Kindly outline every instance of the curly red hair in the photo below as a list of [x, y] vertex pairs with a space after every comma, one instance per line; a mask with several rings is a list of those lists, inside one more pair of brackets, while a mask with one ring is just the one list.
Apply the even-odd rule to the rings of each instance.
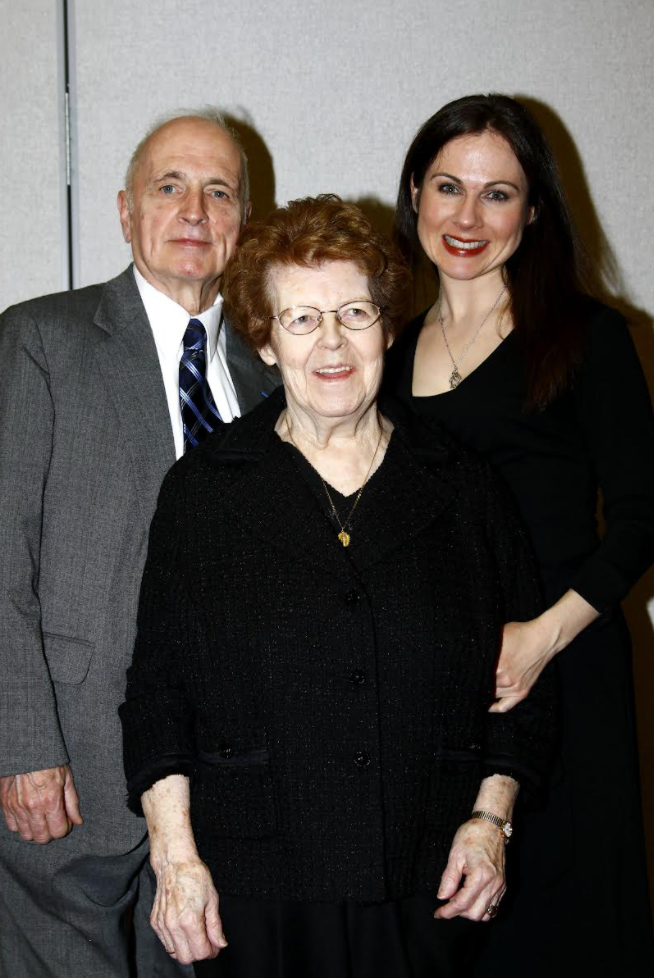
[[406, 323], [411, 276], [408, 266], [393, 242], [373, 225], [360, 208], [331, 193], [292, 201], [285, 207], [277, 207], [267, 218], [244, 227], [236, 252], [227, 265], [222, 284], [225, 312], [230, 324], [255, 351], [268, 344], [272, 327], [271, 317], [279, 311], [272, 308], [270, 277], [276, 268], [294, 266], [313, 267], [334, 261], [352, 261], [368, 278], [371, 299], [382, 309], [382, 326], [387, 339], [395, 339]]

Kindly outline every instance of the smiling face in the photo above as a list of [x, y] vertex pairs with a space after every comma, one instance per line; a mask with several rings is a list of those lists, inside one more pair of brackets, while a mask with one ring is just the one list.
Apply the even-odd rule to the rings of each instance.
[[[381, 382], [385, 352], [387, 345], [380, 320], [366, 330], [351, 330], [342, 325], [333, 314], [325, 313], [320, 327], [308, 335], [294, 335], [288, 332], [275, 320], [269, 341], [259, 353], [267, 364], [278, 364], [283, 379], [289, 410], [319, 424], [322, 419], [343, 419], [360, 417], [375, 400]], [[298, 266], [272, 268], [269, 283], [273, 311], [277, 315], [287, 308], [298, 306], [312, 306], [320, 310], [334, 310], [350, 300], [371, 300], [367, 276], [352, 262], [335, 261], [309, 268]]]
[[162, 126], [148, 140], [136, 165], [130, 201], [125, 190], [119, 193], [118, 204], [124, 237], [131, 245], [136, 266], [149, 283], [187, 308], [188, 293], [201, 294], [203, 309], [212, 304], [218, 292], [223, 271], [237, 241], [242, 224], [242, 204], [240, 199], [241, 157], [233, 139], [216, 125], [202, 118], [179, 118]]
[[412, 202], [418, 216], [417, 233], [425, 253], [438, 268], [440, 274], [455, 279], [473, 279], [483, 275], [499, 273], [508, 259], [518, 249], [525, 225], [533, 218], [533, 209], [528, 206], [528, 183], [522, 167], [505, 139], [491, 130], [478, 134], [456, 138], [447, 143], [427, 169], [421, 188], [412, 187]]

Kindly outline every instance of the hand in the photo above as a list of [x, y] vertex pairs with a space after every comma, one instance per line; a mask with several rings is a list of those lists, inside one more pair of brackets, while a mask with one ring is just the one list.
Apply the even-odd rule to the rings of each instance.
[[[497, 907], [506, 890], [504, 873], [505, 859], [505, 845], [498, 827], [474, 818], [466, 822], [459, 828], [454, 838], [447, 864], [442, 876], [437, 897], [449, 901], [435, 911], [434, 918], [449, 919], [459, 916], [475, 921], [490, 920], [487, 911], [489, 907]], [[466, 880], [461, 887], [463, 876]]]
[[498, 701], [490, 707], [490, 712], [506, 713], [527, 696], [543, 670], [552, 658], [556, 650], [540, 618], [526, 622], [510, 622], [504, 626], [500, 656], [496, 672], [496, 686], [495, 695]]
[[13, 832], [18, 832], [23, 840], [43, 844], [66, 836], [74, 826], [84, 824], [79, 809], [79, 802], [70, 767], [66, 765], [22, 774], [0, 777], [0, 801], [8, 829]]
[[157, 880], [157, 890], [150, 919], [153, 928], [169, 953], [183, 964], [216, 957], [221, 949], [227, 946], [218, 910], [219, 898], [206, 865], [197, 858], [181, 862], [171, 862], [156, 870]]

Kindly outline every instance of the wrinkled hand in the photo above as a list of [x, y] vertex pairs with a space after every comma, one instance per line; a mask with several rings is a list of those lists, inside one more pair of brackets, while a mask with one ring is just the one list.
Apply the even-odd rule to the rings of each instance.
[[157, 871], [157, 890], [150, 919], [151, 924], [167, 951], [183, 964], [216, 957], [221, 949], [227, 945], [223, 932], [218, 907], [219, 899], [206, 865], [199, 859], [180, 862], [172, 862]]
[[500, 656], [496, 672], [496, 684], [495, 697], [499, 700], [490, 707], [490, 712], [506, 713], [527, 696], [543, 670], [553, 656], [554, 652], [550, 639], [538, 618], [527, 622], [510, 622], [504, 626]]
[[498, 905], [506, 889], [504, 872], [505, 860], [505, 844], [497, 827], [476, 819], [465, 822], [457, 831], [450, 852], [447, 865], [443, 873], [437, 897], [449, 901], [435, 911], [434, 918], [449, 919], [459, 916], [478, 921], [491, 919], [487, 914], [488, 907]]
[[70, 767], [66, 765], [22, 774], [0, 777], [0, 802], [8, 828], [13, 832], [18, 832], [23, 840], [43, 844], [66, 836], [74, 826], [83, 824], [79, 808], [79, 802]]

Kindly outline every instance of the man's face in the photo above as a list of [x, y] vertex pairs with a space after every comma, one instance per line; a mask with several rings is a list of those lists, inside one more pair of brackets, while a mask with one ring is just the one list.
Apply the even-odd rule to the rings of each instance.
[[131, 244], [135, 265], [149, 283], [188, 309], [190, 303], [189, 296], [200, 296], [198, 310], [210, 306], [218, 292], [224, 268], [236, 245], [243, 219], [243, 206], [240, 195], [241, 161], [239, 152], [231, 137], [212, 123], [199, 118], [181, 118], [166, 124], [154, 133], [145, 146], [134, 172], [131, 202], [124, 190], [118, 194], [118, 203], [124, 238]]

